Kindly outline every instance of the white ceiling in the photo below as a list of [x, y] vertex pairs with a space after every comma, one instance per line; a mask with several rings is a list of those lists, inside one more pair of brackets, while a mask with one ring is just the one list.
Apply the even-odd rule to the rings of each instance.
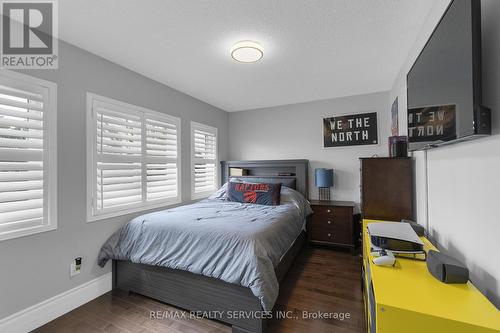
[[[435, 1], [430, 0], [191, 0], [59, 0], [61, 39], [227, 111], [235, 111], [389, 90]], [[265, 50], [264, 59], [254, 64], [238, 64], [229, 56], [229, 49], [238, 40], [254, 40], [260, 42]]]

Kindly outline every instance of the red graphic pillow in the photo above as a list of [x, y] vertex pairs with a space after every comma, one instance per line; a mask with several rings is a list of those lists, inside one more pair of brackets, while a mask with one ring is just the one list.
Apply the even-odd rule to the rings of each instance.
[[280, 205], [280, 199], [281, 183], [274, 184], [262, 183], [255, 184], [231, 182], [228, 185], [227, 195], [228, 201], [247, 203], [252, 203], [264, 205]]

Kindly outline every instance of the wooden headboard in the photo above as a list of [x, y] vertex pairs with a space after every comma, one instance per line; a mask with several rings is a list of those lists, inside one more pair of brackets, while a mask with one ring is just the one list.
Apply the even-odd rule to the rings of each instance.
[[229, 180], [229, 168], [240, 168], [248, 170], [248, 175], [243, 177], [272, 178], [277, 180], [295, 178], [296, 186], [296, 190], [303, 194], [308, 199], [308, 167], [309, 161], [305, 159], [299, 160], [265, 160], [243, 161], [221, 161], [221, 186]]

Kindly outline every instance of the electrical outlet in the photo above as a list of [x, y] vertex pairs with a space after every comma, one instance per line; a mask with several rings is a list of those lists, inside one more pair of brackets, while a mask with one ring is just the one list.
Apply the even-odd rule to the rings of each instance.
[[75, 258], [73, 262], [70, 265], [70, 277], [73, 277], [79, 274], [80, 274], [81, 270], [82, 258], [80, 257], [76, 258]]

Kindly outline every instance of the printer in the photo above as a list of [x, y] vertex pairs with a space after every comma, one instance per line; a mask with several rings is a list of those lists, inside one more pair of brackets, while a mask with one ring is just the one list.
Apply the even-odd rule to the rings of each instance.
[[414, 254], [423, 253], [423, 243], [413, 229], [410, 224], [397, 222], [381, 222], [377, 223], [370, 223], [367, 227], [373, 249], [384, 250], [389, 250], [395, 253], [405, 253]]

